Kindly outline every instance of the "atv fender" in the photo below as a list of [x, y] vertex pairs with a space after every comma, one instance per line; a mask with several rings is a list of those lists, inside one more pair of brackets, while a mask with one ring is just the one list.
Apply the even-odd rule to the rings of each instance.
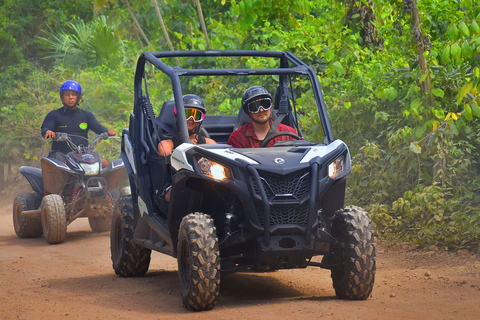
[[21, 174], [25, 177], [30, 184], [34, 192], [35, 192], [41, 196], [45, 195], [44, 194], [44, 189], [42, 175], [42, 170], [38, 168], [27, 166], [23, 166], [19, 169]]

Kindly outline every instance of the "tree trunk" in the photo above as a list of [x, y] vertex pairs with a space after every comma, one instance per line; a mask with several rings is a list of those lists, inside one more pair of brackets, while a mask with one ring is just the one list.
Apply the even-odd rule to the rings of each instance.
[[[161, 13], [158, 6], [157, 0], [152, 0], [154, 4], [158, 18], [160, 22], [163, 32], [165, 39], [170, 49], [170, 51], [174, 51], [173, 45], [170, 39], [165, 26]], [[177, 56], [175, 58], [177, 65], [180, 65], [180, 62]]]
[[128, 0], [125, 0], [128, 10], [136, 26], [138, 31], [139, 31], [144, 39], [148, 45], [150, 47], [151, 51], [155, 51], [152, 45], [149, 41], [138, 22], [133, 12], [133, 10]]
[[429, 70], [426, 59], [424, 55], [425, 51], [423, 40], [422, 32], [420, 26], [417, 4], [417, 0], [411, 0], [412, 4], [411, 13], [412, 17], [412, 21], [414, 36], [417, 44], [418, 60], [419, 64], [422, 75], [427, 75], [424, 81], [420, 83], [421, 92], [426, 95], [427, 106], [432, 106], [434, 102], [433, 94], [431, 92], [431, 80], [429, 74]]
[[207, 31], [203, 15], [201, 6], [199, 0], [195, 0], [197, 7], [199, 18], [204, 35], [206, 40], [207, 46], [208, 49], [211, 50], [211, 46], [209, 40]]

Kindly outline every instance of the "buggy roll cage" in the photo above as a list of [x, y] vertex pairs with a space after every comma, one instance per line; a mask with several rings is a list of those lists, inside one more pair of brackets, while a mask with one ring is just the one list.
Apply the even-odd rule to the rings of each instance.
[[[154, 111], [152, 105], [148, 103], [144, 105], [143, 102], [142, 81], [145, 77], [145, 62], [149, 62], [170, 77], [173, 91], [175, 104], [178, 109], [179, 114], [184, 114], [184, 109], [180, 79], [179, 76], [213, 76], [220, 75], [224, 76], [245, 75], [291, 75], [300, 74], [309, 76], [325, 136], [324, 143], [329, 144], [334, 141], [334, 137], [320, 85], [316, 73], [306, 64], [289, 52], [258, 51], [252, 50], [241, 50], [237, 51], [227, 50], [222, 51], [181, 51], [159, 52], [143, 52], [138, 59], [134, 84], [134, 90], [135, 108], [143, 106], [148, 117], [152, 119], [155, 117]], [[280, 68], [261, 68], [257, 69], [253, 68], [229, 69], [187, 69], [175, 66], [170, 66], [159, 59], [172, 57], [257, 57], [278, 58], [280, 61]], [[180, 117], [178, 123], [180, 138], [186, 143], [191, 143], [189, 138], [186, 119]], [[289, 68], [289, 62], [295, 66]], [[146, 144], [142, 143], [148, 149]]]

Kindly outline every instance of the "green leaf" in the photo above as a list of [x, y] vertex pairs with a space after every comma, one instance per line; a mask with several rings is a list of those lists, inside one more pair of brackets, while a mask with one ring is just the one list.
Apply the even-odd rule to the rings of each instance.
[[432, 88], [432, 92], [436, 97], [440, 97], [443, 98], [444, 96], [444, 91], [438, 88], [434, 88], [433, 90]]
[[415, 109], [419, 107], [422, 103], [422, 102], [421, 98], [416, 98], [416, 99], [412, 101], [410, 107], [411, 105], [411, 109]]
[[462, 21], [459, 26], [460, 32], [462, 33], [466, 36], [470, 36], [470, 32], [464, 21]]
[[462, 47], [462, 52], [463, 56], [468, 57], [466, 58], [471, 59], [473, 56], [473, 49], [472, 49], [467, 41], [464, 41]]
[[415, 136], [417, 139], [421, 139], [423, 136], [426, 130], [426, 125], [422, 126], [420, 126], [416, 128], [415, 132]]
[[475, 20], [472, 20], [472, 22], [470, 28], [473, 31], [471, 32], [480, 33], [480, 28], [478, 24]]
[[473, 116], [474, 116], [478, 118], [480, 118], [480, 109], [477, 103], [475, 102], [477, 101], [472, 101], [471, 106]]
[[452, 42], [457, 40], [458, 38], [458, 30], [455, 24], [449, 29], [448, 34], [449, 38]]
[[461, 49], [457, 43], [454, 43], [451, 47], [451, 56], [453, 56], [456, 60], [460, 59], [461, 55]]
[[389, 87], [389, 88], [384, 89], [384, 94], [387, 99], [391, 102], [395, 100], [396, 99], [398, 95], [398, 91], [393, 87]]
[[469, 105], [465, 105], [465, 117], [468, 121], [472, 121], [473, 120], [472, 111], [471, 107]]
[[246, 13], [245, 3], [246, 2], [242, 1], [237, 5], [239, 6], [239, 10], [240, 14], [245, 15]]
[[472, 82], [467, 82], [460, 90], [458, 94], [457, 101], [457, 105], [459, 105], [461, 100], [463, 99], [465, 95], [471, 91], [472, 87]]
[[446, 64], [447, 63], [451, 62], [450, 54], [451, 48], [450, 44], [449, 46], [448, 44], [444, 49], [442, 53], [442, 62], [443, 60]]
[[351, 108], [351, 103], [350, 102], [346, 102], [345, 101], [344, 106], [347, 110]]
[[342, 65], [339, 61], [335, 61], [333, 65], [334, 70], [339, 74], [342, 75], [346, 72], [345, 71]]
[[335, 54], [333, 50], [328, 50], [325, 54], [325, 58], [327, 62], [328, 62], [332, 61], [335, 57]]
[[409, 147], [410, 151], [415, 152], [413, 153], [420, 154], [421, 152], [421, 147], [416, 144], [412, 143], [411, 143]]

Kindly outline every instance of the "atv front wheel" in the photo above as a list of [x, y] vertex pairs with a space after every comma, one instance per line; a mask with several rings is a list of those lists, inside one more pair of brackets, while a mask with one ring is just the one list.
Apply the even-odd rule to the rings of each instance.
[[21, 214], [25, 211], [35, 210], [39, 208], [42, 199], [38, 194], [34, 193], [22, 193], [17, 195], [14, 199], [13, 208], [13, 220], [15, 232], [19, 238], [31, 238], [40, 237], [43, 233], [42, 224], [40, 219], [36, 217], [24, 216]]
[[178, 253], [178, 272], [181, 288], [182, 301], [186, 308], [196, 311], [210, 310], [215, 304], [219, 295], [220, 277], [220, 264], [218, 240], [214, 223], [210, 216], [199, 212], [186, 215], [180, 224], [177, 249]]
[[339, 298], [353, 300], [363, 300], [368, 298], [372, 291], [374, 284], [376, 268], [376, 259], [374, 238], [370, 219], [364, 210], [355, 206], [348, 206], [339, 210], [335, 214], [334, 221], [332, 227], [332, 235], [339, 240], [339, 244], [333, 247], [333, 254], [340, 255], [342, 263], [331, 270], [333, 284], [336, 294]]
[[148, 270], [151, 257], [151, 249], [144, 248], [136, 245], [133, 239], [134, 229], [134, 215], [132, 198], [129, 194], [118, 199], [114, 209], [111, 226], [110, 242], [111, 244], [111, 258], [113, 263], [113, 267], [117, 275], [125, 277], [143, 276]]
[[51, 244], [55, 244], [63, 242], [65, 239], [67, 231], [66, 215], [63, 200], [61, 196], [57, 194], [49, 194], [43, 198], [41, 206], [41, 219], [43, 231], [46, 241]]

